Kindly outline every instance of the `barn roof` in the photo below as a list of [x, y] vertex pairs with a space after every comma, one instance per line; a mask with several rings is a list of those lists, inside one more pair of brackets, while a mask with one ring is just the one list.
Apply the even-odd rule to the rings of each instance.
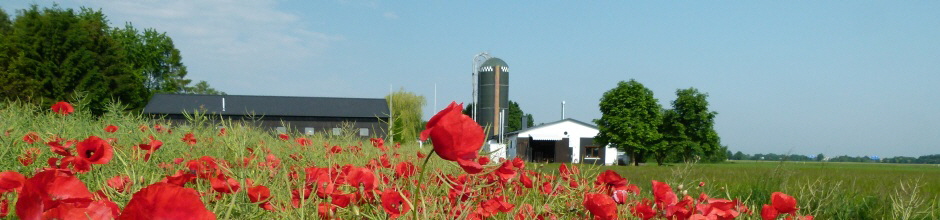
[[181, 114], [185, 111], [191, 113], [197, 110], [212, 114], [231, 115], [285, 116], [332, 117], [387, 118], [389, 114], [389, 109], [385, 99], [377, 98], [352, 98], [318, 97], [265, 96], [231, 95], [205, 95], [183, 94], [155, 94], [145, 107], [143, 113], [148, 114]]
[[564, 122], [571, 122], [585, 126], [593, 129], [597, 129], [599, 128], [595, 125], [570, 118], [565, 119], [548, 123], [542, 124], [524, 129], [507, 133], [507, 135], [511, 135], [526, 132], [528, 131], [550, 126], [558, 124]]

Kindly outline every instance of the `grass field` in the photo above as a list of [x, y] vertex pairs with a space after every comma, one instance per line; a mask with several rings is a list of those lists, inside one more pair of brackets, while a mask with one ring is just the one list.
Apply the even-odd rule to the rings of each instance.
[[[272, 211], [262, 209], [258, 202], [251, 202], [246, 189], [223, 194], [205, 179], [198, 179], [184, 186], [199, 192], [201, 203], [219, 219], [318, 219], [326, 215], [342, 219], [387, 219], [392, 216], [381, 201], [366, 200], [339, 207], [335, 205], [337, 196], [374, 194], [338, 182], [327, 195], [320, 194], [320, 188], [312, 188], [318, 192], [300, 199], [303, 190], [310, 190], [307, 167], [340, 170], [343, 165], [371, 169], [379, 180], [377, 190], [409, 191], [419, 211], [406, 213], [405, 218], [433, 219], [468, 218], [478, 214], [484, 204], [495, 198], [502, 198], [514, 207], [491, 215], [490, 219], [532, 218], [536, 215], [553, 216], [563, 219], [583, 219], [591, 216], [583, 204], [586, 194], [597, 193], [594, 183], [597, 174], [607, 169], [614, 170], [640, 188], [640, 196], [630, 196], [630, 203], [615, 206], [617, 215], [625, 219], [636, 219], [630, 211], [640, 200], [652, 198], [651, 180], [665, 181], [681, 199], [684, 193], [697, 199], [702, 192], [714, 198], [738, 199], [753, 213], [740, 215], [738, 219], [760, 219], [761, 206], [769, 203], [772, 192], [783, 192], [797, 198], [801, 215], [813, 215], [818, 219], [940, 219], [940, 166], [848, 163], [774, 162], [739, 161], [717, 164], [670, 164], [666, 166], [647, 165], [638, 167], [577, 165], [581, 172], [572, 176], [572, 182], [578, 182], [579, 186], [571, 186], [559, 176], [559, 164], [528, 163], [519, 172], [528, 172], [537, 187], [523, 189], [519, 174], [504, 183], [494, 182], [491, 175], [500, 166], [499, 162], [491, 162], [483, 173], [470, 176], [464, 186], [474, 193], [465, 202], [448, 199], [455, 188], [441, 183], [446, 177], [467, 174], [453, 162], [431, 155], [425, 175], [400, 176], [401, 164], [413, 164], [420, 170], [423, 160], [417, 157], [418, 151], [430, 155], [431, 148], [405, 144], [398, 148], [389, 143], [386, 150], [381, 150], [365, 140], [348, 135], [342, 136], [288, 134], [290, 139], [284, 140], [269, 131], [236, 123], [218, 124], [198, 115], [187, 125], [171, 125], [115, 110], [100, 117], [93, 117], [81, 109], [70, 115], [53, 114], [47, 108], [15, 103], [0, 103], [0, 170], [20, 173], [28, 178], [49, 168], [47, 159], [63, 157], [50, 150], [46, 143], [57, 139], [81, 141], [93, 135], [113, 140], [114, 156], [107, 164], [94, 164], [89, 172], [74, 174], [91, 192], [99, 191], [119, 207], [126, 207], [136, 192], [179, 172], [193, 172], [187, 163], [208, 155], [221, 164], [218, 171], [245, 188], [251, 184], [270, 188]], [[136, 146], [149, 142], [151, 137], [164, 142], [163, 147], [153, 152], [149, 161], [143, 160], [145, 152]], [[107, 180], [126, 175], [131, 182], [123, 192], [109, 186]], [[11, 212], [5, 219], [16, 219], [12, 206], [20, 199], [14, 192], [0, 193], [0, 199], [9, 202]], [[42, 139], [31, 144], [23, 141], [31, 133]], [[545, 193], [542, 184], [556, 187], [557, 194]], [[120, 128], [115, 132], [103, 131], [109, 124]], [[20, 159], [30, 155], [34, 161], [24, 165]], [[193, 133], [194, 142], [183, 141], [188, 133]], [[299, 138], [308, 139], [311, 144], [300, 145]], [[227, 128], [226, 134], [220, 134], [219, 125]], [[525, 206], [534, 208], [524, 213]], [[418, 185], [427, 189], [416, 191]], [[333, 207], [325, 212], [321, 207]]]
[[[638, 167], [632, 166], [609, 166], [605, 167], [583, 166], [585, 172], [599, 172], [603, 169], [614, 169], [633, 183], [644, 189], [649, 189], [651, 180], [665, 181], [674, 186], [682, 184], [694, 198], [702, 191], [710, 195], [724, 195], [728, 198], [739, 198], [751, 204], [767, 203], [771, 192], [785, 192], [799, 199], [800, 206], [818, 219], [901, 219], [906, 216], [910, 219], [940, 219], [940, 168], [936, 165], [831, 162], [779, 162], [757, 161], [733, 161], [719, 164], [669, 164], [665, 166], [657, 166], [653, 164], [642, 164]], [[559, 164], [544, 164], [543, 171], [557, 170]], [[699, 182], [706, 182], [705, 187], [698, 187]]]

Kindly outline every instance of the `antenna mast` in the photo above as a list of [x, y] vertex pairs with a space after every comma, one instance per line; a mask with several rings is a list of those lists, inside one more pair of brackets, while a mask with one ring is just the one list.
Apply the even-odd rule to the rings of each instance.
[[485, 61], [491, 57], [487, 52], [481, 52], [473, 57], [472, 64], [472, 83], [473, 81], [472, 90], [472, 103], [473, 107], [471, 110], [472, 114], [472, 118], [476, 123], [477, 119], [477, 113], [476, 109], [478, 108], [477, 102], [479, 101], [478, 92], [479, 77], [478, 76], [479, 70], [479, 66]]

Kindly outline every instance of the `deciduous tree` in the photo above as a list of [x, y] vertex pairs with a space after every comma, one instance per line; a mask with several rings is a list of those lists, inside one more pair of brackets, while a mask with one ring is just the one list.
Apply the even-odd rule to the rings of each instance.
[[674, 142], [678, 144], [677, 148], [683, 160], [690, 161], [698, 157], [707, 161], [715, 162], [727, 158], [725, 151], [721, 145], [717, 133], [714, 129], [714, 119], [717, 113], [708, 109], [709, 104], [707, 100], [708, 94], [699, 92], [696, 88], [690, 88], [686, 89], [680, 89], [676, 91], [677, 98], [672, 103], [673, 110], [676, 114], [669, 120], [673, 123], [681, 124], [681, 130], [671, 131], [667, 133], [676, 133], [684, 140]]
[[594, 120], [600, 130], [596, 140], [602, 145], [612, 144], [629, 154], [635, 165], [639, 165], [639, 159], [645, 153], [655, 150], [662, 136], [658, 131], [662, 121], [662, 109], [652, 91], [645, 87], [640, 83], [632, 79], [628, 82], [620, 81], [616, 87], [604, 93], [600, 101], [601, 118]]
[[392, 126], [389, 135], [392, 135], [394, 141], [403, 142], [417, 140], [420, 133], [425, 127], [422, 121], [422, 109], [426, 103], [426, 99], [422, 96], [411, 92], [405, 91], [403, 88], [386, 96], [386, 100], [389, 102], [392, 113], [391, 122]]
[[87, 108], [97, 114], [102, 113], [110, 100], [115, 99], [131, 108], [142, 108], [151, 94], [142, 86], [143, 78], [133, 73], [122, 53], [122, 47], [108, 34], [108, 21], [102, 12], [84, 8], [77, 12], [71, 9], [62, 9], [57, 6], [41, 9], [34, 5], [28, 9], [21, 10], [12, 24], [12, 29], [3, 35], [0, 47], [0, 92], [5, 97], [10, 97], [46, 105], [62, 100], [66, 100], [82, 93], [88, 104]]

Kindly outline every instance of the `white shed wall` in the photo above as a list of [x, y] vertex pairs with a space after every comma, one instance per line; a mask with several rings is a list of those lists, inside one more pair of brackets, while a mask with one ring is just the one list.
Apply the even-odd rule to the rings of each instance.
[[[600, 131], [591, 127], [585, 126], [582, 124], [570, 121], [563, 121], [556, 124], [545, 126], [514, 134], [508, 136], [507, 157], [512, 158], [516, 156], [516, 149], [518, 142], [516, 139], [520, 137], [527, 138], [531, 136], [540, 137], [547, 137], [568, 138], [569, 142], [569, 147], [572, 151], [572, 157], [566, 162], [575, 163], [580, 163], [580, 144], [581, 138], [594, 138]], [[612, 165], [616, 162], [617, 150], [608, 145], [605, 150], [605, 159], [604, 163], [607, 165]]]

